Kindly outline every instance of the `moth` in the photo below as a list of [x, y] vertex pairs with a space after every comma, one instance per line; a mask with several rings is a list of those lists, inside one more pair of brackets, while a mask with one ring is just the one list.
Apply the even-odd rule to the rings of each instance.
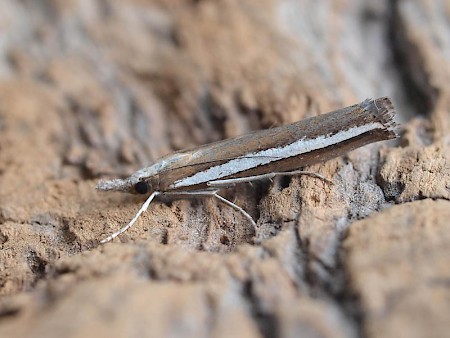
[[132, 226], [157, 195], [170, 195], [180, 197], [198, 197], [211, 196], [237, 210], [256, 227], [254, 220], [245, 210], [218, 194], [219, 189], [234, 186], [235, 184], [270, 178], [281, 175], [311, 175], [328, 182], [330, 181], [318, 174], [301, 170], [306, 166], [325, 161], [342, 155], [352, 150], [374, 142], [398, 138], [399, 125], [394, 121], [395, 112], [392, 102], [389, 98], [367, 99], [360, 103], [328, 113], [302, 120], [288, 125], [254, 132], [171, 154], [156, 161], [149, 166], [139, 170], [125, 179], [101, 180], [96, 187], [101, 191], [118, 191], [148, 196], [140, 209], [132, 220], [125, 226], [100, 242], [106, 243], [124, 232]]

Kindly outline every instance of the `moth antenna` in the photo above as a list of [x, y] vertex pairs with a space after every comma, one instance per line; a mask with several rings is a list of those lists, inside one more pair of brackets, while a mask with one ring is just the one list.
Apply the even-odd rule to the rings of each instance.
[[100, 242], [102, 244], [106, 243], [110, 241], [119, 235], [123, 233], [129, 229], [137, 220], [142, 213], [146, 211], [149, 205], [156, 196], [160, 194], [160, 192], [156, 191], [154, 191], [147, 199], [143, 204], [142, 206], [135, 216], [127, 225]]

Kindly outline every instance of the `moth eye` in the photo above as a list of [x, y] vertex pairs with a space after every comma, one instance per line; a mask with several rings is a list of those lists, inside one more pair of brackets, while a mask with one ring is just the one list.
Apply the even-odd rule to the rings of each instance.
[[149, 187], [147, 183], [143, 181], [142, 181], [135, 183], [135, 191], [140, 194], [144, 194], [148, 193], [149, 189]]

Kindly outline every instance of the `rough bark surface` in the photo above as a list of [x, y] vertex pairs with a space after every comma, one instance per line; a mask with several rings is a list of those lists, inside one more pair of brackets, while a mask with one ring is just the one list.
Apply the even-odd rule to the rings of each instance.
[[[52, 0], [0, 0], [0, 337], [140, 337], [144, 336], [225, 337], [445, 337], [450, 331], [450, 80], [450, 5], [448, 1], [279, 0], [221, 1], [117, 0], [112, 1]], [[222, 192], [257, 219], [256, 231], [241, 215], [211, 199], [154, 202], [133, 228], [111, 243], [99, 247], [99, 241], [128, 222], [140, 206], [143, 198], [116, 193], [99, 193], [94, 189], [97, 179], [126, 175], [173, 151], [295, 121], [372, 97], [391, 96], [405, 130], [399, 140], [366, 146], [343, 157], [309, 168], [335, 181], [332, 187], [309, 177], [284, 178], [244, 185]]]

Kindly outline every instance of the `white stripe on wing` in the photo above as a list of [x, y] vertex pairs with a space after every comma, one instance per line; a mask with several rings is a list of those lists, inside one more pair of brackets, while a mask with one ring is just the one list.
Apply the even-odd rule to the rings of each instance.
[[[278, 148], [272, 148], [247, 154], [219, 165], [211, 167], [203, 171], [198, 172], [191, 176], [176, 181], [169, 187], [175, 188], [191, 186], [204, 183], [225, 177], [275, 161], [299, 155], [331, 146], [360, 135], [372, 130], [385, 128], [380, 122], [371, 123], [355, 127], [340, 131], [332, 135], [322, 135], [312, 139], [307, 139], [303, 138], [285, 146]], [[241, 146], [245, 149], [245, 144]]]

